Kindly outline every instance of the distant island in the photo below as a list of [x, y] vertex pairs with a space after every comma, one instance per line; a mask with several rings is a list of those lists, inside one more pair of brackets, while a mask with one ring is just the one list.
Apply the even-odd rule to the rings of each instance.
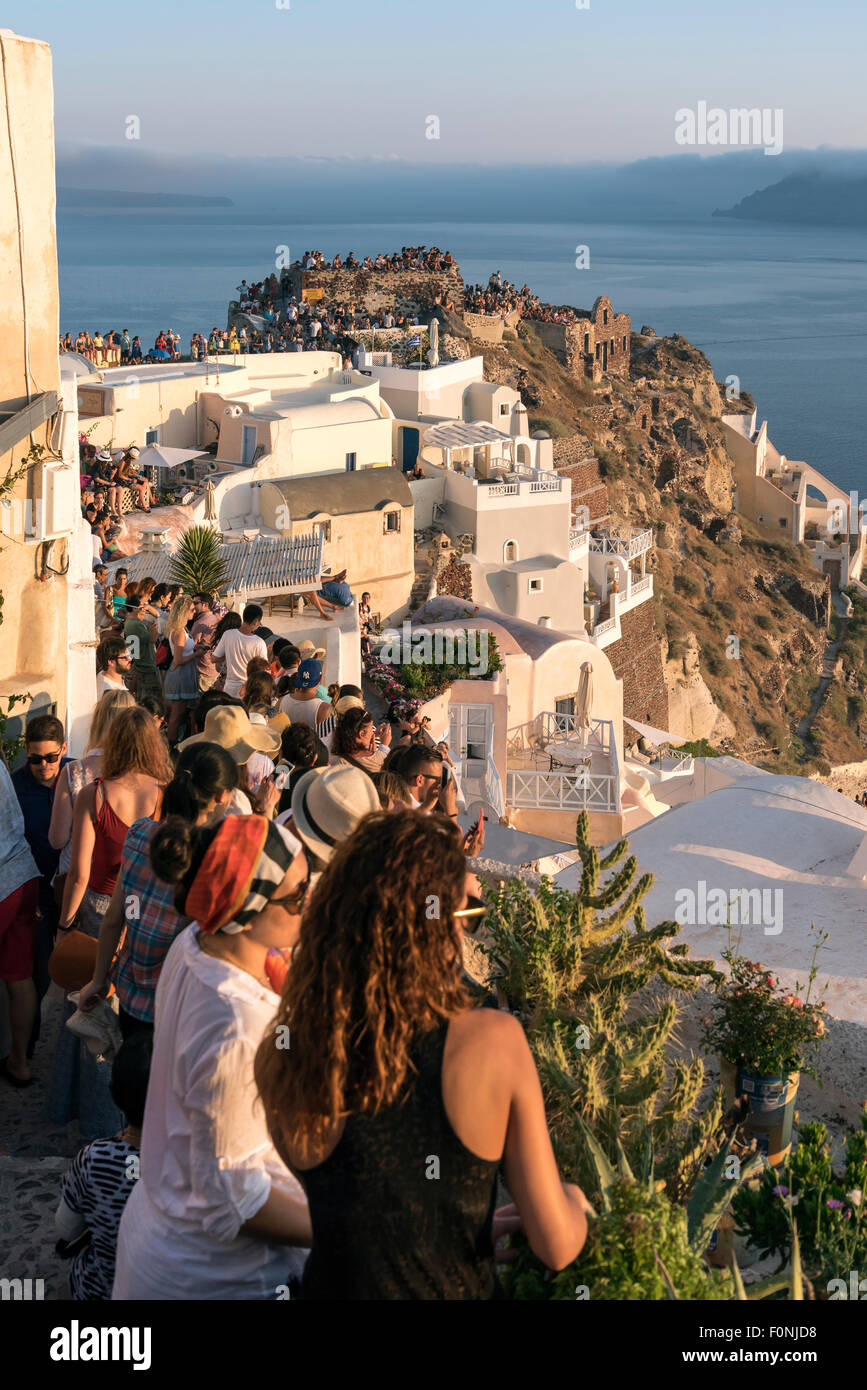
[[135, 192], [105, 189], [91, 189], [57, 188], [58, 204], [68, 207], [114, 207], [119, 206], [149, 208], [182, 208], [225, 207], [235, 206], [233, 200], [224, 196], [206, 196], [183, 194]]
[[756, 221], [808, 225], [841, 226], [865, 226], [867, 222], [867, 175], [844, 177], [815, 170], [790, 175], [779, 182], [746, 197], [731, 208], [714, 210], [713, 216]]

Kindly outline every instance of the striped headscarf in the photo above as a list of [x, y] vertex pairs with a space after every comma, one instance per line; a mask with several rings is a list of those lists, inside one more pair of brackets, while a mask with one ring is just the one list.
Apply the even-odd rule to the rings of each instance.
[[283, 880], [292, 861], [302, 848], [301, 842], [285, 828], [257, 815], [241, 816], [230, 815], [223, 820], [205, 852], [186, 895], [185, 913], [195, 919], [202, 931], [211, 934], [221, 931], [233, 934], [246, 930], [254, 917], [264, 909]]

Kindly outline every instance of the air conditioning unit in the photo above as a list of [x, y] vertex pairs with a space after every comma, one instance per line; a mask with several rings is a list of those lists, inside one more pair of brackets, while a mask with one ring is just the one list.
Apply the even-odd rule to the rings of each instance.
[[226, 406], [223, 412], [224, 417], [233, 418], [238, 418], [244, 413], [240, 406], [234, 405]]
[[75, 528], [76, 519], [80, 512], [80, 481], [78, 471], [68, 464], [50, 462], [42, 465], [41, 496], [27, 511], [26, 532], [28, 539], [42, 541], [69, 536]]

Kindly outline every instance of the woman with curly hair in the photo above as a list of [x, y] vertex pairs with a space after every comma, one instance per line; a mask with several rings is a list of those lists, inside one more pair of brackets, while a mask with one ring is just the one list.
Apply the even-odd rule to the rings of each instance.
[[[309, 902], [275, 1023], [291, 1025], [292, 1049], [279, 1052], [268, 1039], [256, 1054], [256, 1080], [275, 1147], [306, 1188], [314, 1239], [300, 1294], [304, 1299], [488, 1299], [496, 1296], [494, 1241], [522, 1224], [534, 1252], [552, 1268], [561, 1269], [578, 1255], [586, 1235], [585, 1199], [579, 1188], [561, 1181], [549, 1138], [540, 1083], [520, 1022], [499, 1010], [472, 1009], [462, 978], [461, 913], [471, 885], [457, 829], [446, 819], [397, 809], [367, 816], [348, 840], [338, 845]], [[497, 1173], [501, 1162], [516, 1207], [495, 1212]]]
[[332, 762], [358, 766], [370, 775], [380, 771], [389, 751], [387, 741], [390, 737], [390, 729], [386, 724], [377, 731], [371, 714], [365, 708], [351, 707], [340, 713], [331, 740]]

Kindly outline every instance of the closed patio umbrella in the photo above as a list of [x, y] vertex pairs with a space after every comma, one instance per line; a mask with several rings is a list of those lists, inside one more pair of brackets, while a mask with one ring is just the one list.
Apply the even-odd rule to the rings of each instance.
[[576, 715], [579, 728], [589, 729], [592, 700], [592, 664], [587, 661], [582, 664], [576, 698]]

